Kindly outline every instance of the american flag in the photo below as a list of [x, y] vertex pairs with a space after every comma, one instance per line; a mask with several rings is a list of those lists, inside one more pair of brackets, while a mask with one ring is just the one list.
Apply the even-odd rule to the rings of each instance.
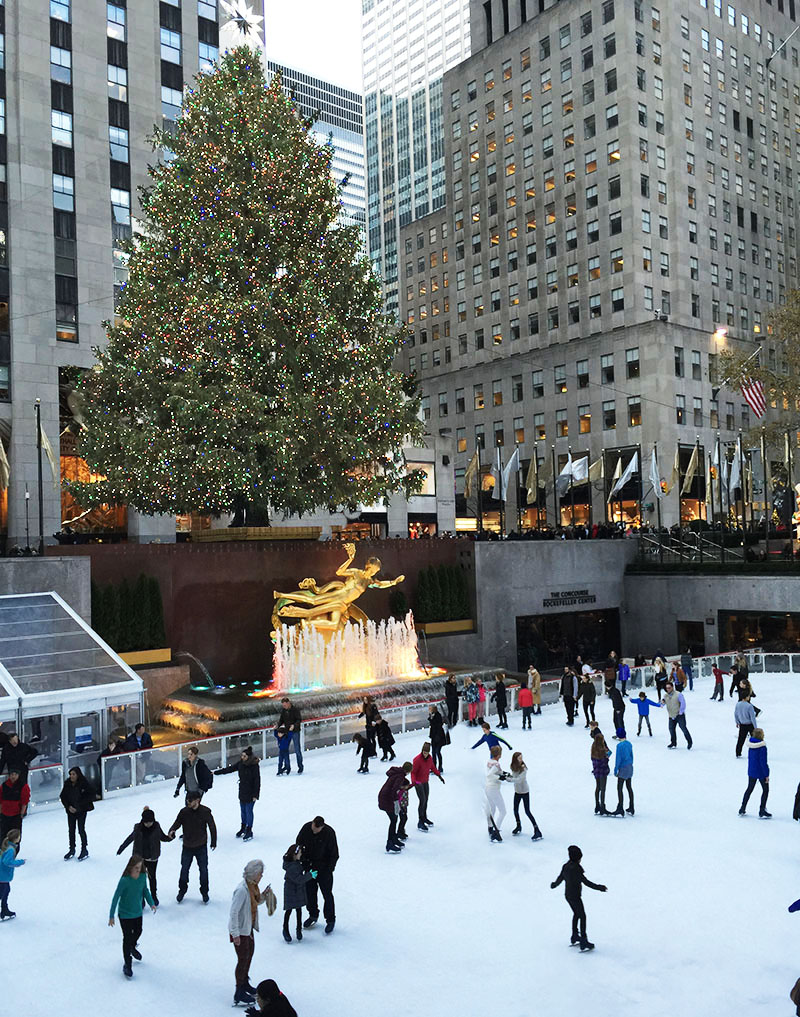
[[744, 398], [755, 414], [760, 419], [766, 414], [766, 402], [763, 382], [746, 377], [743, 377], [741, 384], [741, 391]]

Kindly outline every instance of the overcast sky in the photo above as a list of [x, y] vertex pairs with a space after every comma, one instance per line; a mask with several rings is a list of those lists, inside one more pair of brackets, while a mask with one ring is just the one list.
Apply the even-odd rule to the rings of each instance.
[[[362, 87], [360, 38], [361, 1], [355, 0], [264, 0], [266, 45], [268, 58], [359, 92]], [[253, 3], [254, 8], [258, 9], [258, 3]]]

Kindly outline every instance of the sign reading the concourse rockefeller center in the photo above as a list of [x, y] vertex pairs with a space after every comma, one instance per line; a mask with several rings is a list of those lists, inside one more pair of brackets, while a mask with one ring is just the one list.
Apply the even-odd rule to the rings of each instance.
[[545, 598], [542, 603], [544, 608], [571, 606], [586, 604], [594, 604], [596, 601], [596, 595], [590, 594], [588, 590], [576, 590], [555, 592], [551, 591], [549, 598]]

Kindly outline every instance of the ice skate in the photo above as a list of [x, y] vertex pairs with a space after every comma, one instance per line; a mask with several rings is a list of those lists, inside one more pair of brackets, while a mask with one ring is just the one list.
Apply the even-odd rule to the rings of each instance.
[[596, 946], [594, 944], [585, 939], [580, 942], [580, 951], [585, 952], [593, 950]]

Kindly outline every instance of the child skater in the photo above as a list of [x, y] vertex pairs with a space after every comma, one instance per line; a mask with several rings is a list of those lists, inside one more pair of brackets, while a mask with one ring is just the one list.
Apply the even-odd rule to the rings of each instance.
[[542, 838], [542, 834], [530, 809], [530, 791], [527, 779], [528, 768], [524, 762], [521, 752], [515, 752], [512, 757], [510, 768], [511, 774], [510, 778], [514, 786], [514, 793], [513, 808], [516, 825], [512, 832], [513, 836], [519, 834], [522, 828], [520, 823], [519, 808], [522, 803], [526, 814], [533, 826], [533, 833], [532, 840], [536, 841]]
[[365, 736], [359, 733], [355, 733], [352, 740], [357, 745], [356, 752], [361, 752], [361, 762], [357, 773], [369, 773], [368, 763], [370, 757], [376, 755], [376, 751], [373, 746], [373, 743]]
[[383, 753], [380, 761], [393, 760], [397, 756], [392, 747], [395, 741], [388, 722], [378, 712], [375, 716], [374, 732], [376, 736], [377, 742]]
[[641, 734], [643, 720], [646, 723], [649, 734], [652, 738], [652, 730], [649, 717], [650, 706], [658, 708], [663, 705], [659, 702], [655, 702], [649, 699], [643, 690], [639, 694], [638, 699], [634, 701], [638, 709], [639, 719], [638, 718], [637, 737]]
[[572, 924], [571, 946], [579, 945], [581, 952], [593, 950], [595, 945], [588, 941], [586, 931], [586, 915], [582, 900], [582, 884], [601, 892], [607, 892], [607, 886], [593, 883], [586, 878], [581, 864], [582, 852], [578, 846], [572, 844], [568, 849], [569, 860], [564, 864], [558, 877], [551, 885], [551, 889], [555, 889], [563, 881], [565, 885], [565, 897], [573, 913]]
[[500, 828], [506, 814], [506, 809], [500, 787], [500, 782], [506, 780], [508, 776], [502, 769], [500, 762], [502, 750], [498, 744], [490, 748], [490, 758], [487, 764], [485, 787], [485, 808], [489, 834], [491, 841], [502, 842]]
[[21, 835], [19, 828], [12, 828], [4, 839], [0, 847], [0, 920], [4, 921], [15, 917], [16, 913], [8, 909], [8, 900], [15, 869], [25, 864], [25, 860], [17, 857]]
[[277, 775], [288, 774], [291, 772], [289, 751], [292, 741], [292, 734], [284, 727], [278, 727], [273, 733], [278, 745], [278, 764]]
[[611, 754], [603, 735], [598, 727], [594, 733], [590, 754], [593, 773], [596, 782], [595, 795], [595, 814], [608, 815], [605, 804], [605, 796], [607, 781], [610, 769], [608, 760]]
[[289, 931], [289, 922], [292, 911], [296, 913], [296, 937], [298, 941], [302, 941], [302, 909], [307, 906], [307, 892], [306, 883], [312, 879], [316, 879], [318, 874], [316, 870], [304, 871], [302, 862], [303, 850], [302, 845], [292, 844], [283, 856], [284, 882], [284, 909], [283, 938], [288, 944], [293, 940]]
[[483, 721], [480, 725], [483, 731], [483, 736], [470, 748], [474, 749], [478, 748], [481, 744], [486, 743], [489, 750], [501, 743], [510, 749], [513, 747], [502, 737], [491, 731], [490, 725], [487, 721]]

